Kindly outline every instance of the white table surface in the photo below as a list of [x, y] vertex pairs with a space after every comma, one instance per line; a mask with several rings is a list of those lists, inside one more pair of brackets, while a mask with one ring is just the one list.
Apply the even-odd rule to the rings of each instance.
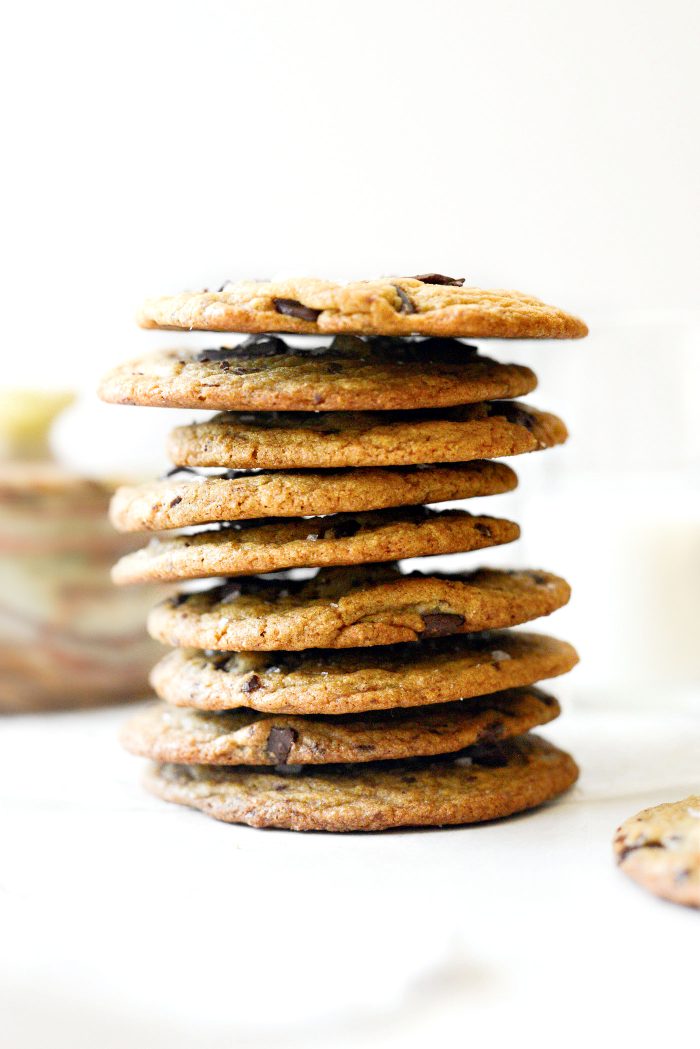
[[700, 988], [700, 914], [656, 900], [620, 875], [611, 859], [610, 841], [618, 822], [641, 808], [700, 790], [700, 703], [660, 713], [577, 705], [544, 733], [572, 750], [584, 770], [579, 784], [564, 800], [529, 815], [480, 827], [340, 836], [264, 831], [228, 826], [146, 796], [139, 784], [139, 761], [122, 752], [114, 737], [125, 710], [4, 719], [0, 725], [0, 1045], [9, 1049], [121, 1049], [246, 1046], [424, 1046], [428, 1043], [549, 1044], [662, 1044], [683, 1030], [687, 1046], [698, 1044], [697, 1001]]

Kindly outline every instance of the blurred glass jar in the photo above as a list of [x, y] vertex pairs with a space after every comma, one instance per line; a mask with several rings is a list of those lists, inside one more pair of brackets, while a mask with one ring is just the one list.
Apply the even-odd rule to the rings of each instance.
[[147, 692], [147, 673], [162, 650], [145, 635], [145, 617], [156, 599], [153, 588], [116, 589], [110, 581], [110, 567], [119, 556], [140, 544], [114, 534], [106, 517], [112, 485], [75, 475], [50, 459], [46, 439], [53, 417], [71, 400], [70, 396], [26, 391], [0, 392], [0, 436], [6, 458], [0, 460], [0, 712], [18, 712], [93, 706], [109, 702], [140, 698]]

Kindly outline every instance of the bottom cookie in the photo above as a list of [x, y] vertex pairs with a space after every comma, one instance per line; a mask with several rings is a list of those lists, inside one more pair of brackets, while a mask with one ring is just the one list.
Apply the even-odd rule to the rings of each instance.
[[700, 908], [700, 795], [693, 795], [681, 801], [663, 804], [644, 810], [624, 822], [618, 829], [614, 841], [615, 856], [622, 871], [648, 890], [663, 898], [688, 906]]
[[447, 757], [312, 768], [294, 767], [285, 771], [234, 767], [216, 767], [167, 764], [153, 766], [146, 775], [146, 787], [161, 798], [198, 809], [215, 818], [227, 822], [295, 830], [354, 831], [375, 831], [404, 826], [435, 826], [473, 823], [500, 818], [534, 807], [561, 794], [577, 780], [578, 768], [570, 756], [536, 735], [526, 735], [486, 747], [473, 747]]

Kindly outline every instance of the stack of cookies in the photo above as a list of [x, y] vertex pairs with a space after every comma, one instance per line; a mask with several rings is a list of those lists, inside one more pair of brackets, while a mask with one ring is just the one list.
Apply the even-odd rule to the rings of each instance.
[[346, 284], [307, 279], [226, 284], [219, 290], [147, 301], [139, 318], [143, 327], [235, 333], [247, 337], [207, 350], [171, 349], [143, 357], [113, 370], [101, 384], [102, 399], [115, 403], [215, 410], [214, 418], [174, 429], [168, 444], [174, 469], [157, 483], [119, 489], [112, 503], [112, 521], [120, 531], [153, 531], [161, 534], [114, 566], [116, 584], [197, 580], [152, 610], [148, 626], [153, 637], [175, 648], [153, 669], [152, 684], [161, 701], [129, 722], [123, 740], [129, 749], [154, 761], [146, 783], [155, 794], [225, 821], [302, 830], [376, 830], [399, 826], [467, 823], [501, 817], [538, 805], [568, 789], [578, 774], [572, 757], [528, 731], [558, 716], [558, 701], [534, 684], [570, 670], [578, 658], [571, 645], [547, 636], [508, 629], [559, 609], [570, 598], [567, 582], [543, 570], [510, 571], [482, 568], [450, 573], [405, 570], [399, 559], [481, 550], [518, 539], [517, 523], [460, 509], [432, 510], [431, 505], [502, 493], [517, 486], [516, 474], [498, 458], [545, 449], [566, 440], [566, 427], [557, 417], [513, 400], [534, 390], [537, 378], [527, 366], [495, 362], [460, 338], [572, 338], [586, 335], [586, 325], [562, 311], [519, 293], [465, 288], [461, 279], [426, 274]]

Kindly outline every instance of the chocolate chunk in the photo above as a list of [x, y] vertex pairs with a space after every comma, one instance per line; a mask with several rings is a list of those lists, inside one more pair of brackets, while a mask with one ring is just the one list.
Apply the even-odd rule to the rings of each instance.
[[177, 495], [169, 504], [169, 508], [172, 508], [182, 502], [182, 497], [178, 496]]
[[454, 278], [436, 273], [429, 273], [416, 276], [412, 278], [427, 284], [435, 285], [456, 286], [464, 286], [465, 278]]
[[180, 474], [184, 474], [196, 476], [199, 476], [198, 471], [195, 469], [185, 466], [175, 466], [169, 470], [163, 475], [161, 476], [160, 480], [166, 480], [171, 478]]
[[[196, 352], [192, 359], [201, 362], [218, 362], [223, 370], [229, 370], [231, 366], [231, 361], [278, 356], [292, 352], [283, 340], [275, 336], [267, 335], [260, 335], [247, 338], [237, 346], [201, 350]], [[237, 374], [243, 374], [245, 371], [238, 371]]]
[[401, 286], [397, 285], [393, 285], [401, 301], [399, 312], [407, 314], [413, 314], [417, 312], [414, 304], [409, 296]]
[[505, 417], [507, 421], [515, 425], [519, 425], [531, 431], [535, 424], [535, 417], [526, 410], [511, 402], [495, 401], [489, 405], [489, 414], [493, 416], [501, 416]]
[[506, 730], [506, 726], [502, 720], [494, 720], [482, 728], [479, 732], [478, 737], [479, 743], [485, 745], [494, 743], [500, 739]]
[[296, 741], [297, 735], [296, 731], [287, 727], [274, 727], [270, 729], [266, 745], [266, 750], [268, 754], [274, 758], [277, 764], [285, 764], [293, 744]]
[[242, 683], [241, 690], [244, 693], [250, 693], [258, 690], [263, 686], [260, 678], [257, 674], [253, 673]]
[[665, 848], [664, 844], [660, 842], [648, 841], [642, 841], [627, 846], [618, 854], [617, 861], [619, 865], [632, 853], [641, 849], [658, 849]]
[[464, 617], [458, 614], [450, 613], [423, 613], [422, 617], [424, 629], [421, 633], [421, 637], [425, 638], [446, 636], [455, 633], [465, 622]]
[[198, 351], [193, 355], [193, 359], [200, 362], [213, 362], [227, 360], [233, 357], [237, 356], [237, 347], [223, 347]]
[[497, 745], [486, 745], [471, 747], [469, 752], [472, 759], [473, 764], [489, 768], [494, 768], [505, 767], [508, 763], [508, 755]]
[[214, 656], [210, 657], [210, 665], [212, 669], [228, 671], [230, 662], [232, 657], [229, 653], [221, 653]]
[[282, 298], [273, 298], [273, 303], [276, 311], [281, 314], [295, 317], [310, 322], [315, 322], [322, 311], [305, 306], [297, 300]]
[[256, 334], [248, 337], [235, 348], [244, 354], [256, 357], [262, 357], [275, 356], [287, 353], [294, 352], [282, 339], [274, 335]]
[[331, 527], [329, 530], [333, 532], [335, 538], [338, 539], [348, 538], [352, 537], [360, 530], [361, 526], [359, 522], [351, 519], [352, 520], [343, 521]]
[[492, 538], [492, 531], [490, 527], [482, 523], [478, 522], [474, 526], [475, 531], [477, 531], [481, 535], [488, 538]]

